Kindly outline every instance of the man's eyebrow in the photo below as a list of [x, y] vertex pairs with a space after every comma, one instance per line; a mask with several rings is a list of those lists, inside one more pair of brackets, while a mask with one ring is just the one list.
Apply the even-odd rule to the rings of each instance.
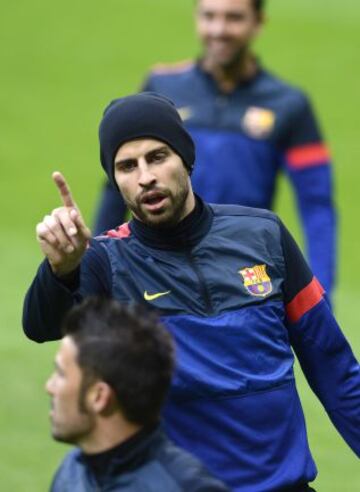
[[138, 160], [135, 158], [129, 158], [131, 157], [127, 158], [115, 160], [115, 165], [129, 163], [135, 162]]
[[[158, 152], [169, 152], [170, 150], [168, 146], [166, 145], [162, 145], [160, 146], [152, 149], [148, 151], [145, 155], [145, 157], [151, 157]], [[123, 159], [119, 159], [114, 162], [115, 165], [129, 163], [138, 161], [137, 160], [137, 158], [129, 157], [124, 157]]]
[[157, 153], [158, 152], [168, 152], [170, 151], [168, 146], [167, 145], [163, 145], [159, 147], [157, 147], [149, 151], [145, 154], [146, 157], [150, 157]]

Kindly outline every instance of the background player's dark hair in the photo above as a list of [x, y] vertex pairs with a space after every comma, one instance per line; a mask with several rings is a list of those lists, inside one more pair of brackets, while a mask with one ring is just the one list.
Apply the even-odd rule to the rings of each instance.
[[114, 300], [95, 298], [89, 298], [71, 310], [65, 318], [63, 325], [63, 334], [71, 337], [77, 347], [78, 353], [77, 361], [83, 372], [82, 394], [96, 378], [105, 381], [113, 389], [122, 413], [128, 421], [144, 425], [151, 425], [159, 419], [160, 410], [169, 387], [171, 380], [174, 363], [174, 350], [171, 336], [159, 322], [157, 317], [140, 306], [123, 306]]
[[265, 4], [265, 0], [252, 0], [255, 11], [260, 12], [262, 12], [264, 10]]
[[[265, 0], [252, 0], [253, 5], [254, 9], [257, 13], [259, 13], [263, 11], [265, 6]], [[198, 3], [199, 0], [195, 0], [197, 1], [194, 3]]]

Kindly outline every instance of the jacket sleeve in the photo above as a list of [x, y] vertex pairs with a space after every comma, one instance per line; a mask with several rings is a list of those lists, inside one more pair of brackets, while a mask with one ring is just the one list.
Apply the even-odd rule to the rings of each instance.
[[333, 315], [322, 286], [312, 274], [296, 244], [286, 229], [282, 225], [282, 241], [285, 260], [286, 272], [284, 287], [284, 293], [286, 306], [287, 324], [291, 343], [309, 384], [323, 405], [333, 423], [344, 439], [357, 455], [360, 456], [360, 367], [347, 341]]
[[329, 152], [326, 145], [323, 141], [310, 103], [305, 95], [300, 93], [291, 119], [290, 128], [284, 143], [284, 150], [285, 168], [293, 186], [303, 227], [307, 254], [310, 264], [314, 273], [326, 290], [330, 299], [334, 283], [336, 268], [336, 215], [333, 200], [332, 169]]
[[153, 82], [153, 76], [151, 71], [149, 71], [144, 78], [140, 87], [140, 92], [147, 91], [155, 91], [156, 93], [156, 89]]
[[102, 247], [95, 241], [91, 241], [91, 245], [84, 256], [80, 268], [73, 273], [70, 278], [60, 279], [53, 274], [47, 259], [41, 264], [35, 277], [25, 297], [22, 318], [23, 329], [27, 337], [37, 342], [61, 339], [61, 326], [62, 320], [67, 311], [76, 303], [81, 301], [85, 296], [94, 295], [110, 296], [111, 292], [111, 268], [106, 254]]

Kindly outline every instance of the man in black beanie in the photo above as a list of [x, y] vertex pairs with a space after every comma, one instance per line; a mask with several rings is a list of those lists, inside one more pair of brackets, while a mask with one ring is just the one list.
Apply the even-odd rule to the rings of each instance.
[[[171, 102], [154, 94], [143, 93], [114, 101], [105, 111], [100, 127], [101, 163], [113, 184], [119, 189], [133, 216], [131, 221], [90, 241], [90, 233], [73, 201], [68, 187], [60, 173], [53, 173], [63, 201], [63, 206], [55, 210], [37, 226], [37, 237], [46, 256], [26, 296], [23, 317], [25, 335], [38, 342], [61, 338], [60, 324], [65, 313], [80, 300], [92, 295], [114, 298], [124, 303], [142, 303], [161, 314], [163, 323], [176, 339], [177, 370], [163, 415], [165, 429], [176, 443], [192, 452], [205, 463], [212, 473], [224, 481], [233, 491], [266, 492], [283, 490], [299, 492], [309, 490], [308, 483], [316, 477], [316, 468], [309, 449], [303, 413], [295, 384], [293, 368], [295, 350], [308, 381], [338, 430], [353, 450], [360, 455], [360, 368], [329, 307], [324, 290], [310, 270], [294, 240], [276, 215], [270, 211], [230, 205], [209, 205], [193, 193], [189, 175], [194, 162], [194, 146]], [[220, 154], [216, 165], [222, 166]]]
[[[191, 186], [189, 178], [194, 164], [195, 152], [193, 141], [185, 129], [178, 113], [171, 101], [164, 97], [153, 93], [142, 93], [113, 101], [106, 109], [99, 130], [101, 161], [103, 167], [113, 185], [120, 190], [129, 208], [135, 217], [145, 223], [161, 226], [175, 225], [193, 209], [195, 204], [194, 197], [190, 190]], [[169, 175], [166, 182], [162, 182], [163, 167]], [[131, 159], [127, 159], [127, 154], [132, 156], [134, 152], [138, 158], [136, 163]], [[166, 161], [167, 166], [155, 166]], [[129, 172], [136, 167], [136, 173]], [[155, 173], [149, 171], [156, 168]]]
[[115, 153], [124, 142], [146, 137], [160, 140], [167, 143], [183, 160], [185, 166], [191, 174], [195, 158], [195, 149], [192, 139], [184, 127], [178, 112], [172, 102], [164, 96], [154, 93], [147, 92], [113, 100], [105, 110], [103, 118], [100, 124], [99, 135], [101, 150], [101, 163], [113, 184], [114, 161]]

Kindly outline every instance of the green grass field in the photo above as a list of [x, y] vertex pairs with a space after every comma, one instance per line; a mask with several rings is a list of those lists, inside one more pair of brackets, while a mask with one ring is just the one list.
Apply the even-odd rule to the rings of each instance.
[[[192, 0], [124, 0], [47, 2], [43, 0], [3, 2], [0, 16], [1, 42], [0, 141], [1, 175], [1, 296], [0, 381], [3, 398], [0, 407], [0, 491], [45, 492], [57, 465], [68, 448], [52, 442], [49, 436], [48, 415], [48, 399], [43, 390], [45, 379], [51, 371], [56, 344], [37, 345], [25, 339], [21, 327], [21, 312], [23, 296], [41, 259], [34, 235], [35, 224], [60, 201], [50, 178], [52, 171], [58, 169], [63, 171], [86, 218], [91, 222], [102, 174], [98, 158], [97, 127], [103, 107], [111, 98], [136, 91], [149, 65], [192, 57], [199, 49], [192, 27]], [[337, 316], [356, 353], [360, 356], [359, 317], [358, 309], [360, 266], [358, 254], [360, 246], [358, 187], [360, 178], [360, 141], [357, 135], [360, 67], [355, 61], [358, 56], [360, 3], [354, 0], [339, 2], [332, 0], [277, 0], [268, 2], [268, 24], [257, 47], [258, 53], [265, 64], [289, 80], [304, 87], [312, 96], [335, 159], [336, 191], [340, 222], [338, 287], [335, 299]], [[356, 492], [360, 486], [360, 469], [358, 460], [335, 431], [321, 407], [299, 373], [298, 385], [304, 403], [310, 442], [320, 472], [314, 486], [321, 492]], [[282, 180], [277, 210], [299, 240], [299, 229], [291, 192]]]

